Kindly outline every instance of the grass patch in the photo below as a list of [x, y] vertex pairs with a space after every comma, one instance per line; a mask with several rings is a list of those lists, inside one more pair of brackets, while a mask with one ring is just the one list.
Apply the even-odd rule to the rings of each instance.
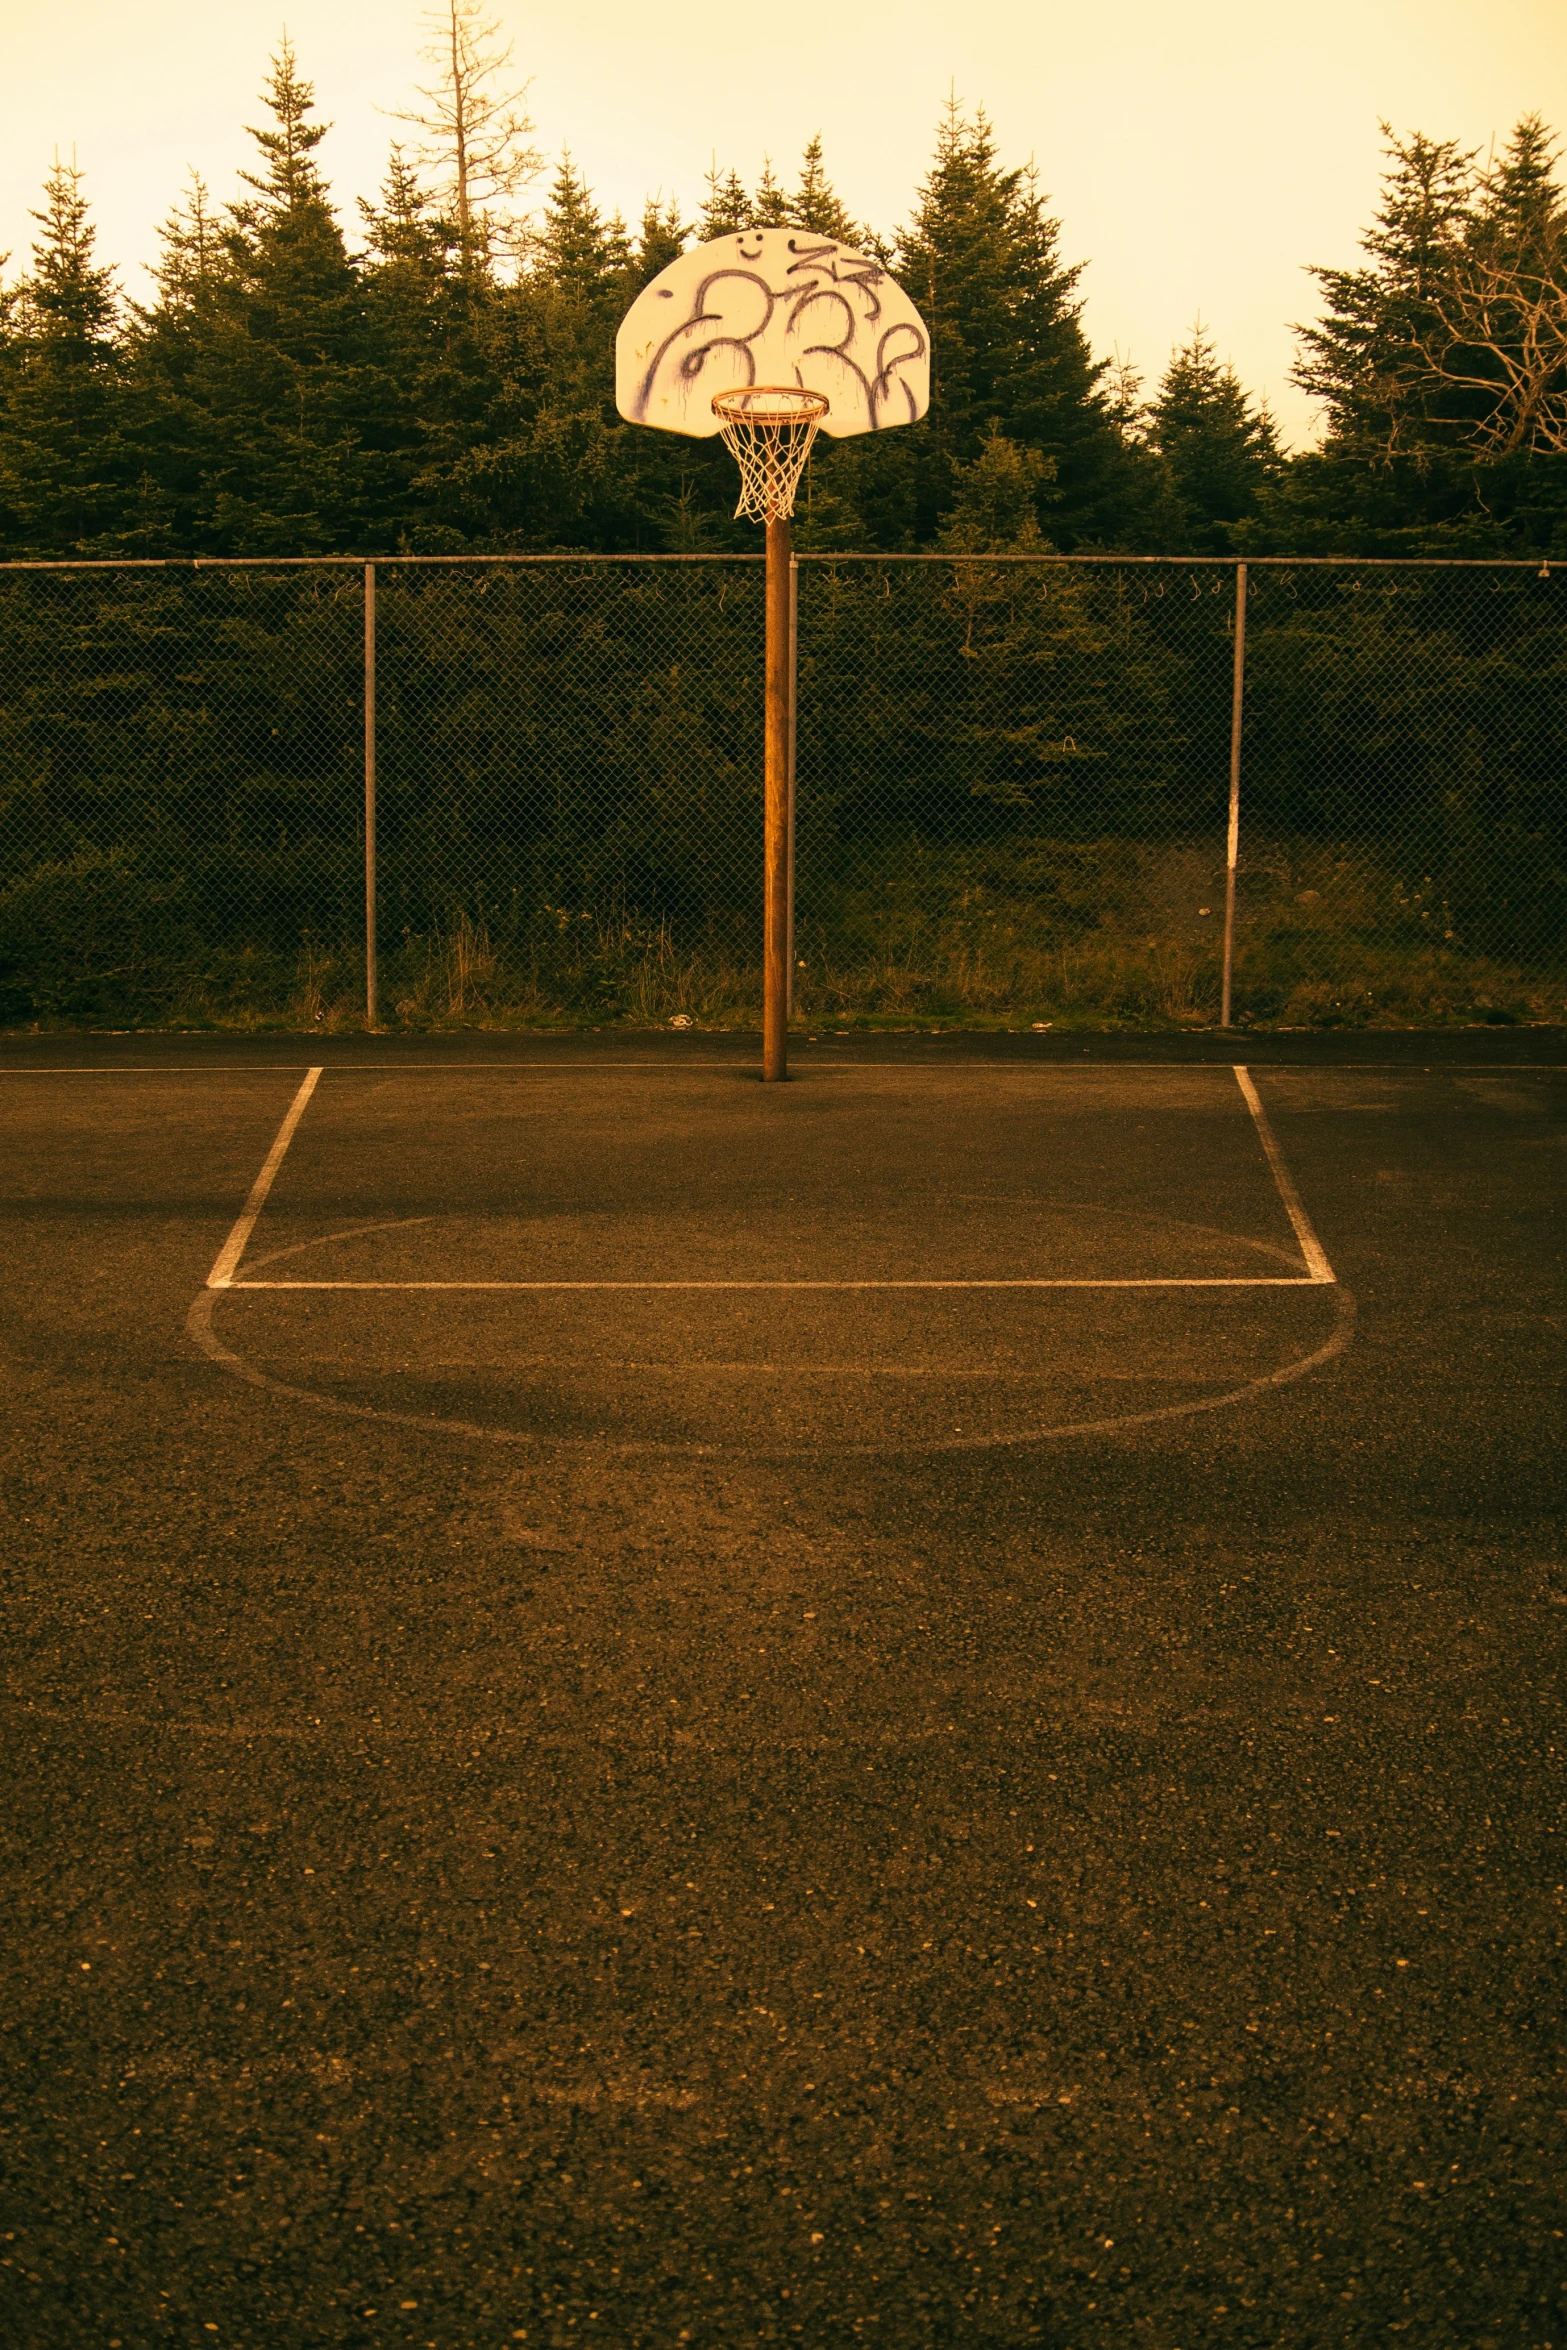
[[[798, 883], [796, 1007], [804, 1023], [1126, 1029], [1212, 1026], [1219, 1012], [1225, 880], [1210, 843], [1039, 840], [956, 848], [906, 839], [843, 856], [829, 879], [802, 866]], [[196, 889], [112, 851], [41, 868], [0, 892], [0, 1017], [10, 1026], [347, 1030], [364, 1026], [363, 963], [357, 941], [232, 942]], [[1558, 923], [1554, 954], [1508, 957], [1473, 938], [1439, 881], [1344, 845], [1281, 840], [1248, 847], [1239, 893], [1233, 1003], [1238, 1024], [1261, 1028], [1418, 1027], [1567, 1020], [1567, 960]], [[535, 1026], [755, 1028], [762, 1008], [755, 921], [740, 917], [682, 926], [616, 906], [462, 907], [383, 950], [383, 1019], [408, 1031]]]

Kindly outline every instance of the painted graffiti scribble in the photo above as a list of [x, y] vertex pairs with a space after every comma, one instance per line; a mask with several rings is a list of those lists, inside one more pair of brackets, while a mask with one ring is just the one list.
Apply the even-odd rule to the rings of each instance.
[[710, 403], [714, 392], [760, 384], [805, 385], [826, 395], [830, 406], [822, 429], [839, 437], [911, 421], [924, 413], [929, 397], [929, 337], [913, 303], [878, 261], [836, 243], [788, 229], [764, 229], [729, 235], [681, 256], [644, 290], [627, 314], [617, 338], [617, 406], [628, 420], [704, 437], [717, 430]]

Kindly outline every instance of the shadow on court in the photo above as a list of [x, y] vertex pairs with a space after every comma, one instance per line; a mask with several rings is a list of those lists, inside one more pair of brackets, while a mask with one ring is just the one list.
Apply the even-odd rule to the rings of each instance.
[[10, 1837], [8, 2333], [27, 2344], [885, 2344], [1238, 2345], [1556, 2343], [1564, 2325], [1561, 1660], [1567, 1613], [1561, 1450], [1563, 1039], [1533, 1035], [1259, 1040], [1243, 1083], [1222, 1040], [839, 1039], [803, 1050], [790, 1087], [761, 1089], [735, 1040], [333, 1040], [299, 1040], [25, 1039], [0, 1044], [9, 1266]]

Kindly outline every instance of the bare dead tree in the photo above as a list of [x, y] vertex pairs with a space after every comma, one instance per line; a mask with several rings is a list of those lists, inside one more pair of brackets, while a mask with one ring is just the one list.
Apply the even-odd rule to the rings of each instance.
[[464, 260], [476, 264], [488, 259], [503, 225], [493, 208], [512, 202], [541, 168], [541, 155], [528, 143], [534, 128], [525, 108], [529, 83], [506, 87], [514, 53], [510, 43], [500, 47], [501, 24], [484, 14], [478, 0], [440, 0], [423, 19], [429, 38], [420, 55], [436, 69], [433, 84], [416, 89], [425, 106], [394, 114], [424, 134], [412, 157], [417, 167], [435, 174], [439, 194], [450, 206]]
[[1567, 241], [1557, 234], [1547, 250], [1524, 261], [1469, 246], [1451, 246], [1446, 264], [1423, 290], [1421, 322], [1411, 332], [1408, 350], [1431, 385], [1490, 399], [1489, 411], [1474, 421], [1468, 437], [1489, 459], [1498, 460], [1529, 450], [1567, 454]]

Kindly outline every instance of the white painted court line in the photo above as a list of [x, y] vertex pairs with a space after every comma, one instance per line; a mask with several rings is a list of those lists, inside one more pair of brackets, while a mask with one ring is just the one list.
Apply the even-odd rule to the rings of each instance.
[[[689, 1072], [715, 1068], [756, 1070], [756, 1058], [693, 1061], [689, 1063], [673, 1063], [646, 1057], [637, 1060], [611, 1061], [552, 1062], [547, 1060], [487, 1063], [331, 1063], [333, 1074], [389, 1074], [439, 1076], [454, 1072], [506, 1075], [532, 1075], [558, 1068], [580, 1072], [600, 1069], [668, 1071], [671, 1067]], [[0, 1065], [0, 1076], [113, 1076], [130, 1075], [189, 1076], [219, 1074], [269, 1075], [289, 1072], [306, 1064], [257, 1062], [242, 1064], [120, 1064], [86, 1067], [79, 1065], [44, 1065], [15, 1067]], [[1009, 1066], [1005, 1062], [978, 1066]], [[865, 1067], [882, 1066], [878, 1063], [864, 1063]]]
[[242, 1290], [420, 1291], [747, 1291], [1019, 1290], [1316, 1287], [1333, 1280], [1331, 1273], [1267, 1277], [1097, 1277], [1018, 1279], [763, 1280], [759, 1279], [662, 1281], [474, 1280], [414, 1281], [345, 1280], [231, 1280], [207, 1285]]
[[1236, 1064], [1231, 1068], [1244, 1098], [1307, 1268], [1303, 1275], [1220, 1277], [1088, 1277], [816, 1280], [766, 1279], [684, 1280], [316, 1280], [235, 1280], [235, 1272], [323, 1068], [311, 1067], [290, 1106], [243, 1209], [209, 1275], [206, 1287], [213, 1290], [372, 1292], [700, 1292], [739, 1291], [794, 1292], [1244, 1289], [1335, 1285], [1336, 1277], [1307, 1217], [1247, 1067]]
[[89, 1076], [242, 1074], [260, 1076], [287, 1073], [307, 1065], [288, 1062], [276, 1064], [256, 1062], [243, 1064], [204, 1064], [188, 1068], [173, 1064], [124, 1064], [87, 1067], [75, 1065], [0, 1066], [0, 1075], [17, 1077], [51, 1075]]
[[1233, 1072], [1248, 1107], [1284, 1207], [1301, 1248], [1311, 1281], [1318, 1285], [1334, 1283], [1336, 1277], [1307, 1216], [1258, 1093], [1246, 1065], [1233, 1065]]
[[230, 1232], [207, 1278], [207, 1289], [226, 1289], [234, 1286], [232, 1278], [304, 1112], [324, 1068], [310, 1067], [286, 1114], [241, 1213]]

